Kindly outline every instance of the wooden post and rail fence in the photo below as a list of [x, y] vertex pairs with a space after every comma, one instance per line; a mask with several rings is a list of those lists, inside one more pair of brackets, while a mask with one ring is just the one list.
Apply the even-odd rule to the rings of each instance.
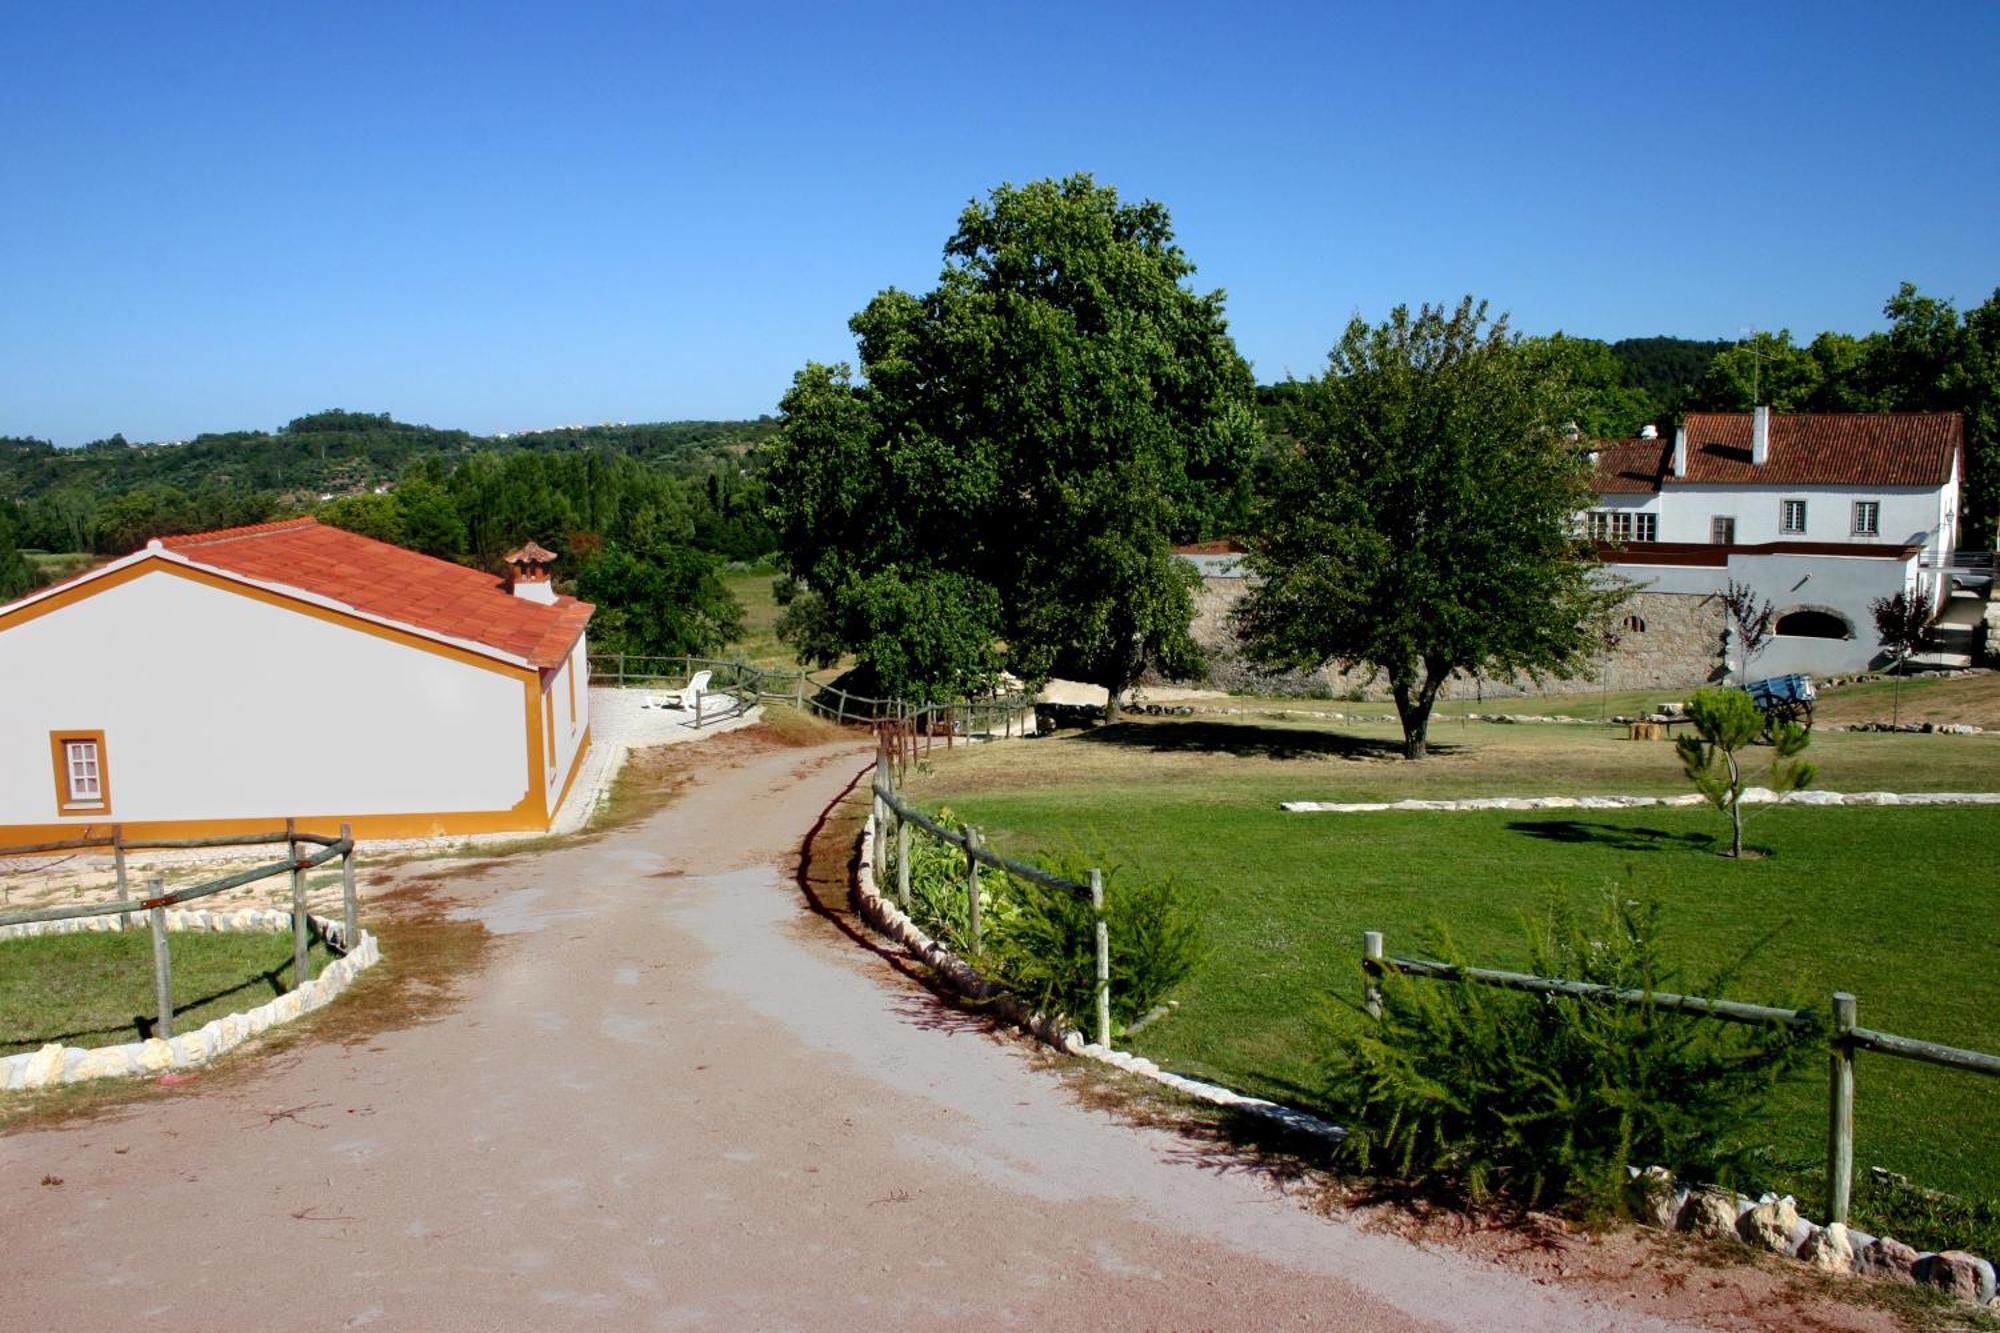
[[1035, 866], [994, 853], [970, 824], [963, 833], [945, 827], [901, 799], [896, 786], [898, 772], [912, 755], [904, 744], [911, 733], [898, 737], [891, 726], [880, 728], [872, 785], [873, 868], [879, 885], [885, 877], [882, 861], [892, 826], [896, 849], [895, 893], [899, 907], [907, 914], [911, 904], [912, 830], [963, 852], [968, 942], [976, 955], [981, 941], [980, 879], [982, 865], [1046, 890], [1089, 900], [1094, 920], [1094, 1041], [1108, 1047], [1112, 1041], [1110, 945], [1102, 870], [1092, 868], [1087, 886]]
[[[1451, 983], [1481, 985], [1590, 1002], [1648, 1007], [1712, 1020], [1810, 1031], [1825, 1024], [1825, 1016], [1810, 1010], [1770, 1007], [1712, 998], [1618, 988], [1516, 972], [1386, 956], [1382, 932], [1368, 931], [1363, 934], [1364, 1009], [1374, 1019], [1382, 1015], [1382, 994], [1376, 982], [1387, 972]], [[2000, 1056], [1858, 1027], [1855, 995], [1839, 990], [1831, 995], [1827, 1148], [1826, 1222], [1849, 1222], [1854, 1158], [1855, 1055], [1864, 1051], [2000, 1078]]]
[[[21, 846], [0, 847], [0, 857], [112, 850], [117, 897], [114, 901], [57, 907], [0, 911], [0, 926], [117, 915], [123, 929], [130, 929], [134, 913], [144, 913], [151, 934], [158, 1036], [169, 1040], [174, 1036], [171, 963], [166, 916], [167, 909], [283, 874], [289, 878], [293, 942], [293, 988], [307, 983], [312, 926], [306, 903], [307, 872], [335, 860], [340, 861], [344, 948], [353, 949], [359, 938], [354, 861], [355, 845], [349, 824], [342, 823], [338, 837], [304, 832], [289, 818], [281, 831], [191, 839], [127, 839], [120, 824], [110, 834]], [[168, 892], [162, 875], [149, 878], [144, 896], [133, 899], [128, 890], [126, 852], [136, 850], [178, 850], [255, 846], [282, 842], [287, 847], [287, 859], [268, 863]]]
[[705, 694], [728, 696], [735, 706], [715, 713], [708, 712], [699, 693], [693, 702], [697, 730], [710, 718], [736, 716], [763, 702], [785, 703], [842, 725], [911, 724], [927, 743], [941, 731], [949, 748], [956, 738], [985, 732], [1009, 737], [1027, 734], [1023, 715], [1033, 707], [1024, 694], [1012, 692], [925, 706], [898, 698], [858, 695], [802, 670], [765, 669], [738, 661], [690, 656], [602, 654], [589, 658], [590, 682], [615, 688], [664, 687], [670, 682], [690, 682], [699, 671], [711, 673]]

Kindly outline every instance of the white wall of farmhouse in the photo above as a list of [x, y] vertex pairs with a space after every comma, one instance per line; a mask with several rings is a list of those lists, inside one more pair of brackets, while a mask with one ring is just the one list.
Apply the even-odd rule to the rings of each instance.
[[553, 815], [562, 798], [564, 786], [572, 770], [589, 725], [587, 636], [582, 636], [572, 649], [561, 668], [549, 677], [546, 704], [545, 742], [552, 735], [554, 743], [553, 750], [545, 755], [545, 803], [547, 814]]
[[[163, 571], [152, 571], [0, 631], [0, 680], [7, 684], [0, 716], [0, 825], [265, 819], [511, 810], [529, 794], [524, 676], [478, 666]], [[49, 734], [68, 728], [103, 732], [111, 815], [63, 817], [58, 810]]]
[[[1736, 486], [1670, 485], [1663, 493], [1643, 496], [1604, 496], [1600, 507], [1627, 507], [1619, 502], [1637, 500], [1653, 502], [1644, 508], [1659, 515], [1659, 542], [1710, 543], [1714, 517], [1733, 517], [1737, 544], [1802, 541], [1924, 546], [1935, 556], [1941, 542], [1949, 552], [1952, 525], [1956, 520], [1956, 483], [1949, 487], [1860, 489], [1834, 486]], [[1857, 501], [1879, 505], [1877, 533], [1856, 533], [1854, 507]], [[1783, 528], [1784, 501], [1804, 501], [1806, 525], [1802, 532]]]
[[1736, 646], [1731, 647], [1732, 665], [1753, 678], [1798, 672], [1819, 675], [1864, 671], [1884, 659], [1870, 608], [1873, 601], [1916, 586], [1918, 561], [1893, 552], [1881, 557], [1747, 553], [1731, 550], [1724, 565], [1646, 564], [1643, 550], [1633, 550], [1628, 559], [1605, 566], [1608, 573], [1631, 581], [1644, 593], [1718, 595], [1731, 580], [1748, 586], [1757, 600], [1772, 602], [1778, 622], [1796, 611], [1830, 612], [1848, 623], [1849, 637], [1836, 639], [1779, 634], [1746, 667]]

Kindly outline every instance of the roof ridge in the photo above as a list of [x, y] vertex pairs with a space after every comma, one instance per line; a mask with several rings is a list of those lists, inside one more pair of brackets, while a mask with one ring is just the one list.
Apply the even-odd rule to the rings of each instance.
[[286, 519], [196, 533], [168, 536], [155, 539], [163, 546], [170, 549], [206, 545], [271, 533], [297, 530], [310, 526], [319, 526], [317, 518], [309, 515]]

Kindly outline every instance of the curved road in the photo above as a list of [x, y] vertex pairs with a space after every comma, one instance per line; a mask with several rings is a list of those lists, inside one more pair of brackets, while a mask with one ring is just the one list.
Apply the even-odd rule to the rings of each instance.
[[499, 938], [463, 1002], [434, 1020], [349, 1041], [315, 1040], [89, 1120], [0, 1138], [0, 1327], [104, 1329], [853, 1327], [887, 1321], [986, 1327], [1656, 1328], [1662, 1325], [1518, 1275], [1317, 1216], [1251, 1173], [1214, 1168], [1190, 1142], [1085, 1107], [1020, 1044], [953, 1018], [875, 952], [857, 947], [805, 911], [795, 879], [801, 842], [865, 761], [867, 750], [846, 744], [805, 751], [721, 747], [699, 784], [649, 820], [591, 843], [508, 861], [487, 875], [450, 881], [452, 899]]

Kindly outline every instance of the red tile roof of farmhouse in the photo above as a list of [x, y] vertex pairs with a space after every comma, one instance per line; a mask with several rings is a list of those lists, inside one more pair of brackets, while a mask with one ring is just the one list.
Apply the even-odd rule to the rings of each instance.
[[1203, 542], [1179, 545], [1173, 548], [1174, 554], [1186, 556], [1194, 555], [1246, 554], [1246, 548], [1239, 542], [1233, 539], [1222, 539]]
[[1963, 418], [1959, 413], [1771, 414], [1768, 459], [1762, 466], [1751, 462], [1753, 417], [1747, 413], [1690, 413], [1683, 422], [1687, 443], [1686, 475], [1671, 476], [1674, 447], [1671, 439], [1604, 441], [1598, 447], [1595, 488], [1603, 494], [1659, 491], [1662, 485], [1705, 484], [1889, 486], [1944, 486], [1964, 448]]
[[324, 597], [371, 615], [430, 632], [499, 649], [547, 670], [559, 666], [574, 646], [595, 608], [563, 595], [550, 605], [514, 596], [503, 578], [322, 524], [308, 517], [274, 523], [162, 538], [160, 544], [198, 564]]

